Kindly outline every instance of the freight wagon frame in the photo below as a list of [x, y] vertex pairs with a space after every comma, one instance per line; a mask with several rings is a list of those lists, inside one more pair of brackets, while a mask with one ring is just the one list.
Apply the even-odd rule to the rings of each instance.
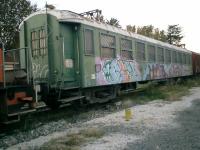
[[23, 54], [27, 54], [26, 48], [9, 50], [4, 50], [3, 45], [4, 44], [1, 44], [0, 49], [0, 123], [11, 123], [16, 122], [20, 120], [20, 115], [31, 112], [35, 111], [35, 110], [32, 106], [34, 103], [34, 94], [32, 86], [28, 78], [28, 69], [23, 65], [25, 67], [22, 67], [21, 62], [22, 60], [26, 65], [27, 63], [25, 55], [20, 55]]

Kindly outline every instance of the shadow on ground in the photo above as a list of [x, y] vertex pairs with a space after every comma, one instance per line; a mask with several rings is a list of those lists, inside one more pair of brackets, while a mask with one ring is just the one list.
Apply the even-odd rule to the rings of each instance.
[[191, 107], [183, 111], [178, 113], [177, 118], [174, 120], [179, 124], [178, 128], [162, 130], [158, 130], [157, 132], [153, 132], [148, 135], [144, 140], [135, 142], [136, 143], [129, 143], [126, 149], [127, 150], [178, 150], [199, 150], [200, 148], [200, 99], [195, 99], [197, 100], [194, 100]]

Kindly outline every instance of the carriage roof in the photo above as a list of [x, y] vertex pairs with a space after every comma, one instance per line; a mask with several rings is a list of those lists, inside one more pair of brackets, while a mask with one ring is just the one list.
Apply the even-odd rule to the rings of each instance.
[[26, 18], [24, 20], [20, 25], [20, 27], [23, 23], [25, 21], [34, 16], [42, 14], [49, 14], [55, 16], [59, 22], [68, 22], [79, 23], [87, 25], [98, 28], [112, 32], [120, 34], [125, 36], [130, 37], [144, 41], [161, 46], [166, 47], [170, 49], [173, 49], [189, 53], [191, 53], [192, 52], [188, 50], [183, 48], [168, 44], [145, 36], [130, 32], [127, 31], [120, 28], [115, 27], [107, 24], [106, 23], [102, 23], [98, 21], [93, 20], [82, 16], [74, 12], [73, 12], [66, 10], [40, 10], [42, 11], [38, 11], [32, 14]]

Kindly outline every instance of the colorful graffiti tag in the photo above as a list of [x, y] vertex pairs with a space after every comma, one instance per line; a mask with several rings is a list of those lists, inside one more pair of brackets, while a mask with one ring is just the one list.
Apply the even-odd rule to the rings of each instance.
[[145, 80], [161, 79], [166, 78], [175, 77], [180, 76], [189, 75], [193, 72], [191, 72], [191, 67], [186, 66], [177, 64], [158, 64], [152, 63], [148, 63], [146, 64], [142, 67], [144, 70], [143, 76], [142, 79]]
[[192, 70], [191, 66], [188, 66], [176, 64], [166, 64], [146, 63], [138, 63], [137, 61], [133, 60], [129, 61], [123, 60], [119, 58], [115, 59], [102, 59], [98, 57], [97, 56], [95, 60], [96, 66], [96, 81], [97, 85], [102, 85], [111, 84], [122, 83], [140, 81], [158, 79], [163, 79], [173, 77], [188, 75], [192, 74]]
[[126, 61], [119, 59], [113, 59], [101, 60], [100, 58], [96, 58], [96, 74], [97, 84], [99, 85], [112, 84], [119, 83], [130, 82], [140, 80], [141, 76], [139, 69], [139, 67], [135, 61]]

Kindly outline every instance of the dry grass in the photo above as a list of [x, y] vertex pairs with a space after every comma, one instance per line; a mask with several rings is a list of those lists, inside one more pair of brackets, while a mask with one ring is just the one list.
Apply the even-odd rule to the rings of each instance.
[[85, 137], [91, 138], [92, 137], [99, 138], [103, 136], [104, 134], [105, 133], [101, 130], [96, 128], [90, 128], [88, 129], [79, 131], [81, 132], [79, 133]]
[[187, 86], [179, 85], [167, 85], [165, 86], [160, 88], [160, 92], [164, 93], [165, 97], [164, 100], [174, 101], [179, 100], [180, 100], [180, 98], [184, 96], [189, 94], [189, 88]]
[[85, 140], [84, 136], [78, 133], [76, 134], [71, 134], [67, 136], [69, 137], [65, 138], [64, 139], [63, 141], [65, 145], [72, 146], [76, 146], [80, 145], [85, 142]]
[[87, 128], [89, 129], [80, 130], [80, 131], [76, 133], [72, 133], [62, 137], [55, 139], [52, 140], [46, 143], [44, 143], [40, 149], [43, 150], [62, 150], [79, 150], [80, 148], [79, 146], [87, 142], [95, 139], [100, 138], [104, 135], [104, 132], [102, 130], [95, 128]]
[[78, 147], [74, 146], [70, 146], [60, 143], [55, 143], [51, 142], [53, 143], [48, 143], [48, 145], [46, 144], [41, 147], [40, 150], [79, 150], [81, 149], [77, 146]]
[[126, 101], [131, 101], [134, 103], [139, 104], [143, 104], [149, 101], [160, 99], [164, 100], [173, 101], [180, 100], [180, 98], [184, 96], [189, 94], [189, 90], [191, 87], [200, 86], [200, 78], [195, 78], [193, 79], [189, 79], [181, 80], [180, 83], [168, 83], [164, 85], [154, 84], [156, 83], [150, 83], [146, 84], [141, 92], [138, 92], [127, 95], [124, 96], [123, 99], [126, 103]]

